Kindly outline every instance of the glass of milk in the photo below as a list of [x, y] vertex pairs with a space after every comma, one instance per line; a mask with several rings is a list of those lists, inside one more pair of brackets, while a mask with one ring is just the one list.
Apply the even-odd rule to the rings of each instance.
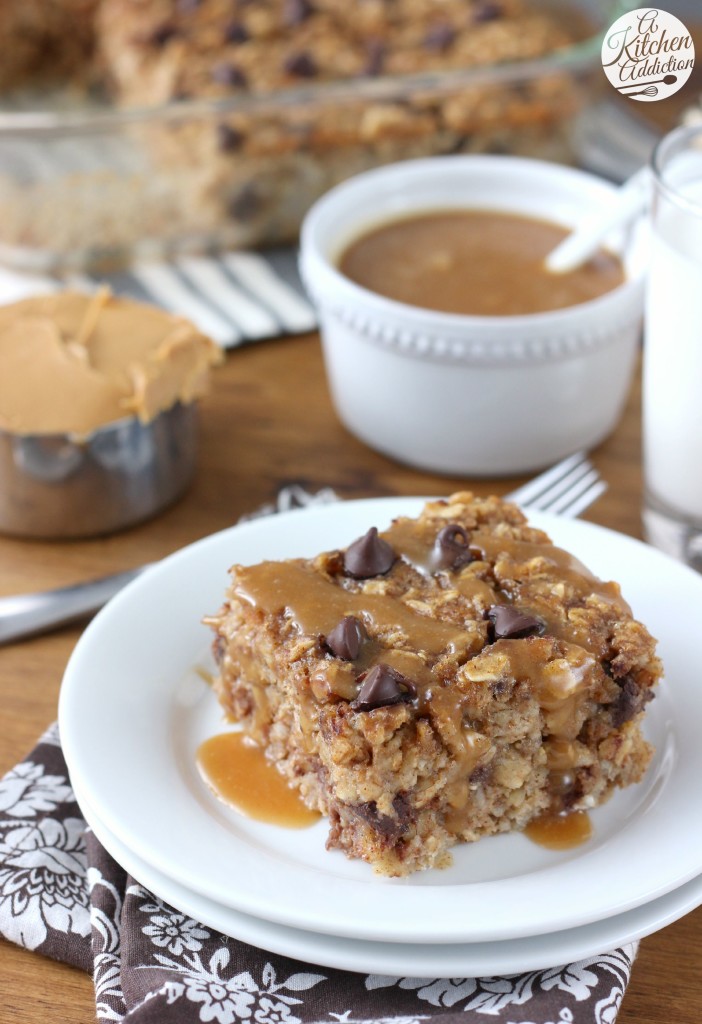
[[702, 571], [702, 126], [678, 128], [659, 142], [652, 159], [654, 187], [650, 268], [646, 296], [643, 401], [644, 478], [645, 488], [643, 519], [647, 538], [651, 543]]

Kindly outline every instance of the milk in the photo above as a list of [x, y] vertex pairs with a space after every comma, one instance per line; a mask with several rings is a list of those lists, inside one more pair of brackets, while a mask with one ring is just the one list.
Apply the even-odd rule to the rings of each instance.
[[698, 152], [681, 157], [676, 166], [675, 192], [682, 202], [659, 190], [654, 217], [647, 298], [644, 361], [644, 470], [647, 488], [654, 497], [692, 523], [702, 526], [702, 153]]

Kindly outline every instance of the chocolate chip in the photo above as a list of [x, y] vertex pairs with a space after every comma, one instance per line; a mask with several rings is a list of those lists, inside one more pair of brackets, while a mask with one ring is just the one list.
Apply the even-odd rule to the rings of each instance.
[[379, 39], [372, 39], [367, 42], [366, 49], [367, 59], [362, 74], [375, 77], [382, 73], [386, 55], [386, 48], [384, 42]]
[[244, 141], [244, 137], [242, 133], [228, 124], [220, 123], [217, 127], [217, 136], [219, 149], [223, 152], [232, 152], [240, 149]]
[[223, 660], [226, 648], [226, 642], [223, 636], [217, 634], [212, 644], [212, 651], [216, 664], [219, 666]]
[[219, 84], [231, 87], [244, 88], [247, 84], [247, 78], [243, 71], [237, 66], [229, 62], [221, 62], [213, 67], [211, 71], [211, 76], [213, 80]]
[[626, 676], [620, 683], [620, 692], [617, 698], [610, 706], [613, 727], [619, 728], [626, 722], [634, 718], [653, 697], [653, 692], [648, 688], [639, 687], [631, 676]]
[[346, 616], [328, 633], [324, 640], [324, 644], [333, 655], [347, 661], [354, 661], [358, 656], [362, 645], [368, 638], [362, 622], [353, 616]]
[[186, 15], [193, 13], [197, 8], [201, 6], [202, 0], [178, 0], [177, 5], [177, 9], [178, 13]]
[[473, 13], [473, 20], [477, 23], [483, 23], [499, 19], [502, 15], [503, 11], [500, 5], [489, 0], [483, 0], [485, 1], [477, 5]]
[[318, 72], [317, 64], [309, 53], [305, 51], [301, 51], [289, 55], [284, 62], [284, 69], [287, 74], [298, 77], [309, 78], [315, 77]]
[[376, 527], [371, 527], [365, 535], [352, 543], [347, 550], [344, 556], [344, 569], [347, 574], [358, 579], [363, 579], [385, 574], [389, 571], [396, 559], [395, 552], [387, 541], [378, 536], [378, 531]]
[[302, 24], [314, 11], [314, 6], [307, 0], [285, 0], [282, 13], [283, 21], [286, 26], [291, 27]]
[[455, 40], [456, 36], [456, 30], [449, 23], [441, 23], [433, 26], [425, 35], [423, 43], [425, 48], [432, 51], [443, 52], [449, 48]]
[[469, 539], [468, 534], [464, 528], [457, 524], [448, 524], [439, 531], [432, 550], [432, 564], [436, 570], [443, 569], [451, 569], [455, 570], [473, 561], [474, 557], [469, 548]]
[[173, 23], [165, 22], [160, 25], [155, 27], [148, 36], [148, 42], [155, 47], [161, 48], [173, 38], [179, 35], [177, 28]]
[[252, 220], [260, 213], [263, 206], [263, 199], [252, 183], [247, 183], [234, 196], [228, 204], [228, 211], [230, 216], [235, 220], [245, 223]]
[[477, 766], [469, 776], [469, 782], [476, 785], [484, 785], [489, 779], [492, 773], [493, 766], [490, 764], [483, 764]]
[[539, 619], [531, 615], [519, 612], [516, 608], [508, 605], [497, 605], [490, 608], [486, 614], [491, 623], [494, 639], [515, 639], [538, 635], [542, 635], [545, 631], [545, 624]]
[[225, 27], [224, 36], [225, 41], [229, 43], [236, 44], [245, 42], [249, 40], [250, 35], [245, 25], [239, 21], [232, 21]]
[[404, 675], [388, 665], [380, 663], [372, 668], [365, 677], [357, 697], [350, 705], [353, 710], [363, 712], [404, 702], [409, 702], [415, 697], [417, 692], [414, 683]]
[[396, 841], [408, 831], [411, 814], [411, 808], [408, 798], [403, 794], [398, 794], [393, 801], [393, 808], [396, 813], [395, 817], [378, 813], [376, 801], [349, 806], [349, 810], [365, 821], [375, 830], [388, 840]]

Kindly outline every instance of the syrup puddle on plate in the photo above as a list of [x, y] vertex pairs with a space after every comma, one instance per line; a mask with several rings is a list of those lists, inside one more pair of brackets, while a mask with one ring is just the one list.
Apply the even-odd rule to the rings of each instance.
[[524, 830], [524, 834], [531, 840], [539, 845], [552, 850], [561, 850], [570, 849], [581, 845], [591, 838], [593, 832], [591, 822], [586, 811], [573, 811], [565, 814], [544, 814], [531, 821]]
[[[262, 750], [248, 739], [244, 733], [233, 732], [215, 735], [202, 743], [197, 752], [197, 766], [203, 779], [218, 799], [249, 818], [287, 828], [307, 828], [319, 821], [321, 814], [308, 808], [271, 763], [266, 760]], [[585, 843], [592, 835], [592, 826], [587, 812], [578, 811], [565, 814], [545, 814], [533, 820], [524, 830], [525, 836], [538, 845], [553, 850], [571, 849]]]
[[318, 812], [310, 810], [271, 763], [266, 760], [263, 751], [238, 731], [216, 735], [201, 743], [197, 753], [197, 766], [205, 782], [219, 799], [247, 817], [286, 828], [306, 828], [316, 823], [322, 817]]

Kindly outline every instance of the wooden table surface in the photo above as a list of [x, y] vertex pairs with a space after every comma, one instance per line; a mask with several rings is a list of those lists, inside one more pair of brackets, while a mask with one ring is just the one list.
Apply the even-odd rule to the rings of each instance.
[[[521, 480], [480, 481], [432, 476], [396, 464], [355, 441], [337, 421], [327, 394], [318, 339], [314, 335], [256, 344], [231, 353], [216, 373], [213, 390], [202, 408], [201, 456], [197, 478], [186, 498], [165, 514], [141, 527], [105, 539], [64, 543], [30, 543], [0, 537], [0, 593], [11, 594], [58, 586], [156, 559], [200, 537], [232, 524], [241, 514], [274, 497], [280, 486], [297, 481], [312, 490], [331, 485], [342, 498], [389, 495], [444, 494], [468, 486], [478, 493], [505, 493]], [[44, 728], [55, 720], [60, 677], [81, 629], [70, 627], [52, 635], [0, 648], [0, 775], [27, 754]], [[698, 954], [702, 957], [702, 908], [642, 942], [631, 983], [618, 1019], [619, 1024], [696, 1024], [702, 1020], [702, 989], [697, 974]], [[54, 1024], [94, 1021], [92, 979], [75, 970], [46, 960], [0, 940], [0, 1023], [17, 1024], [49, 1020]], [[593, 453], [593, 461], [609, 484], [609, 491], [587, 512], [586, 519], [640, 537], [640, 394], [636, 384], [622, 420], [613, 435]]]

